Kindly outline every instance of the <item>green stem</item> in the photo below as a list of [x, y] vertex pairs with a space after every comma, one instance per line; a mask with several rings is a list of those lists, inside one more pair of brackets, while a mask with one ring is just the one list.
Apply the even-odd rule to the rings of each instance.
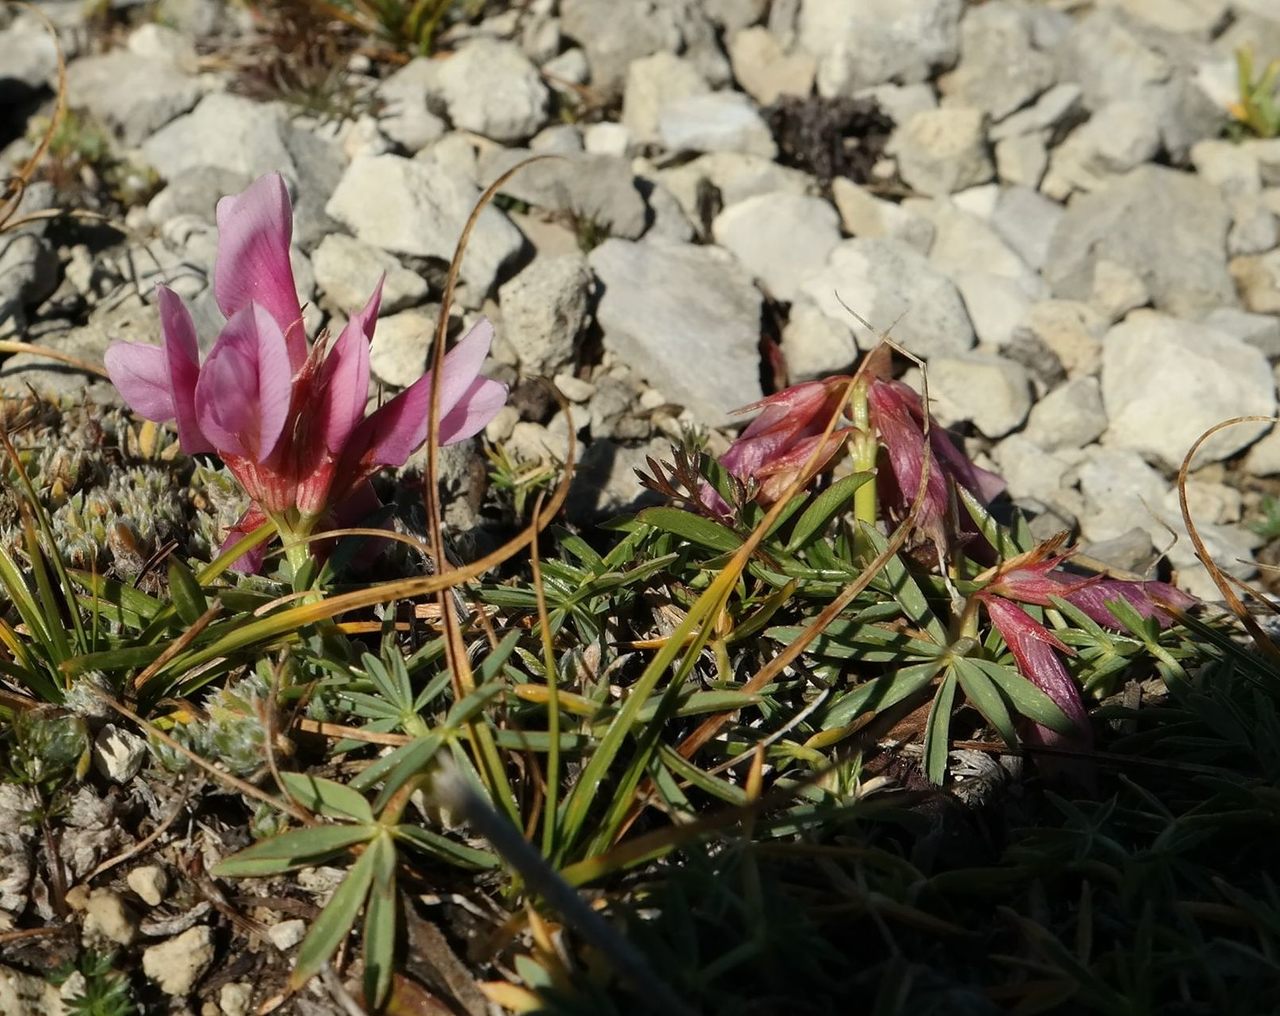
[[[879, 447], [870, 422], [867, 386], [859, 383], [850, 395], [849, 414], [858, 432], [851, 441], [852, 464], [855, 472], [871, 472], [875, 470]], [[871, 526], [876, 524], [878, 512], [876, 483], [863, 483], [854, 493], [854, 513], [856, 521]], [[860, 527], [855, 527], [855, 548], [859, 556], [865, 555], [868, 549], [862, 536]]]

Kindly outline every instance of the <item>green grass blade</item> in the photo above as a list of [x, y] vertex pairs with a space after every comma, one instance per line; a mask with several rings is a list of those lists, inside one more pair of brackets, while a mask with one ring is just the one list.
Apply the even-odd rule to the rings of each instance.
[[936, 785], [941, 785], [946, 777], [949, 740], [949, 729], [957, 682], [955, 669], [949, 667], [931, 707], [925, 730], [923, 762], [927, 778]]

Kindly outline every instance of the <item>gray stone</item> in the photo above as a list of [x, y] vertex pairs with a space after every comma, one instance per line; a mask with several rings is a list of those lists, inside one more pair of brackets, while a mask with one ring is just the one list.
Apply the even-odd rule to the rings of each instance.
[[1077, 114], [1081, 107], [1082, 89], [1072, 81], [1064, 81], [1043, 93], [1033, 105], [1014, 113], [990, 128], [989, 137], [997, 142], [1027, 134], [1056, 130], [1066, 121]]
[[170, 996], [181, 997], [188, 995], [212, 965], [215, 954], [213, 932], [207, 925], [197, 925], [162, 943], [149, 947], [143, 952], [142, 963], [144, 973], [161, 991]]
[[928, 254], [935, 238], [935, 227], [930, 220], [915, 213], [905, 206], [880, 198], [864, 187], [846, 178], [836, 177], [831, 184], [832, 196], [840, 215], [845, 230], [854, 237], [871, 238], [890, 238], [903, 241], [923, 254]]
[[1273, 315], [1251, 313], [1235, 308], [1226, 307], [1215, 309], [1204, 316], [1203, 321], [1207, 326], [1232, 336], [1258, 349], [1269, 359], [1280, 358], [1280, 319]]
[[223, 92], [214, 92], [207, 96], [189, 113], [166, 125], [142, 144], [142, 157], [166, 179], [171, 180], [192, 169], [209, 165], [253, 178], [275, 170], [296, 180], [294, 161], [283, 139], [285, 119], [282, 109], [274, 104], [262, 104]]
[[363, 307], [379, 278], [385, 276], [379, 310], [380, 315], [393, 314], [422, 302], [427, 298], [429, 286], [421, 276], [403, 267], [397, 259], [383, 250], [350, 236], [334, 233], [325, 237], [314, 252], [311, 259], [317, 285], [334, 308], [348, 315]]
[[703, 7], [713, 22], [728, 34], [736, 32], [760, 21], [769, 6], [769, 0], [703, 0]]
[[1014, 341], [1030, 310], [1032, 299], [1017, 280], [995, 273], [976, 270], [963, 270], [950, 273], [962, 297], [978, 341], [985, 346], [1000, 348], [1006, 347]]
[[1020, 365], [990, 354], [972, 352], [956, 356], [932, 357], [929, 362], [929, 389], [936, 417], [945, 425], [970, 420], [985, 437], [1000, 438], [1021, 425], [1031, 408], [1031, 385], [1027, 371]]
[[439, 61], [424, 57], [416, 57], [380, 82], [375, 93], [383, 106], [378, 114], [378, 127], [385, 135], [410, 153], [416, 153], [444, 134], [446, 129], [444, 121], [429, 109], [428, 98], [438, 87]]
[[1280, 220], [1277, 216], [1258, 195], [1241, 195], [1230, 199], [1232, 223], [1227, 236], [1227, 252], [1232, 256], [1263, 254], [1275, 248], [1280, 240]]
[[1098, 370], [1101, 360], [1102, 340], [1109, 322], [1086, 303], [1062, 300], [1044, 300], [1033, 304], [1027, 314], [1023, 328], [1028, 336], [1051, 351], [1061, 364], [1067, 375], [1074, 378], [1092, 375]]
[[1140, 527], [1135, 527], [1111, 539], [1083, 543], [1080, 547], [1081, 554], [1120, 570], [1146, 574], [1154, 563], [1156, 558], [1154, 545], [1148, 533]]
[[1280, 250], [1261, 255], [1235, 257], [1230, 263], [1230, 272], [1240, 293], [1245, 309], [1260, 314], [1280, 314]]
[[[0, 395], [24, 398], [32, 392], [55, 403], [86, 401], [93, 404], [115, 406], [123, 404], [117, 391], [109, 381], [34, 353], [18, 353], [7, 358], [0, 366]], [[86, 362], [100, 364], [109, 343], [122, 338], [144, 342], [153, 342], [159, 339], [159, 320], [154, 308], [128, 301], [119, 307], [92, 319], [85, 325], [53, 333], [42, 333], [37, 340], [41, 346], [76, 357]]]
[[[26, 325], [25, 309], [38, 303], [54, 291], [58, 283], [58, 258], [45, 234], [47, 230], [47, 221], [37, 220], [0, 235], [0, 336], [10, 338], [9, 332], [22, 332]], [[13, 215], [13, 221], [53, 207], [55, 196], [52, 184], [36, 183], [25, 190]]]
[[1096, 441], [1107, 428], [1107, 418], [1098, 381], [1092, 377], [1079, 377], [1067, 381], [1050, 392], [1037, 402], [1030, 412], [1024, 434], [1047, 450], [1081, 448]]
[[896, 157], [901, 178], [917, 192], [933, 196], [952, 193], [993, 179], [994, 167], [987, 148], [981, 111], [969, 108], [944, 107], [917, 114], [894, 132], [886, 150]]
[[542, 70], [552, 88], [558, 92], [574, 92], [568, 85], [583, 85], [589, 80], [590, 70], [585, 52], [577, 47], [572, 47], [542, 64]]
[[480, 37], [468, 41], [451, 57], [443, 62], [437, 74], [436, 85], [455, 127], [472, 131], [500, 142], [515, 142], [532, 136], [545, 121], [549, 94], [536, 68], [514, 43]]
[[[545, 211], [570, 214], [578, 225], [592, 224], [610, 236], [635, 239], [646, 230], [648, 211], [628, 161], [613, 156], [578, 153], [532, 163], [520, 169], [500, 187], [499, 192]], [[531, 153], [518, 149], [495, 149], [482, 159], [479, 171], [481, 181], [486, 187], [504, 172], [528, 158]]]
[[[1263, 353], [1228, 334], [1152, 312], [1137, 311], [1109, 331], [1103, 344], [1102, 389], [1110, 423], [1106, 438], [1111, 445], [1133, 449], [1157, 459], [1170, 468], [1177, 468], [1197, 438], [1215, 424], [1236, 415], [1273, 415], [1276, 411], [1275, 382]], [[1202, 448], [1196, 459], [1200, 464], [1225, 459], [1246, 447], [1268, 429], [1268, 424], [1243, 424], [1217, 433]]]
[[[586, 150], [584, 130], [573, 124], [553, 124], [540, 131], [528, 142], [530, 151], [540, 154], [549, 154], [564, 155], [580, 153]], [[599, 124], [589, 126], [617, 126], [619, 125]]]
[[693, 63], [669, 52], [661, 52], [633, 61], [627, 70], [621, 122], [639, 144], [659, 141], [659, 117], [664, 106], [676, 100], [708, 93], [711, 88]]
[[938, 102], [932, 85], [923, 82], [902, 85], [891, 83], [881, 84], [858, 90], [854, 93], [853, 98], [871, 100], [896, 124], [904, 123], [917, 113], [938, 108]]
[[1232, 6], [1228, 0], [1104, 0], [1098, 6], [1102, 9], [1117, 9], [1159, 31], [1195, 35], [1208, 39], [1213, 32], [1222, 25]]
[[1280, 473], [1280, 428], [1274, 427], [1249, 448], [1242, 462], [1242, 468], [1249, 476], [1274, 476]]
[[132, 944], [137, 939], [139, 928], [139, 919], [120, 894], [106, 887], [91, 890], [86, 904], [82, 938], [87, 943], [108, 943], [119, 946]]
[[757, 350], [762, 299], [749, 278], [728, 254], [712, 248], [654, 240], [642, 244], [610, 239], [589, 254], [590, 264], [603, 285], [597, 313], [606, 348], [670, 397], [712, 424], [723, 424], [730, 410], [760, 397]]
[[1141, 166], [1101, 189], [1073, 200], [1052, 238], [1046, 274], [1056, 296], [1088, 300], [1093, 288], [1095, 269], [1101, 259], [1132, 267], [1145, 284], [1156, 307], [1177, 315], [1190, 315], [1217, 306], [1235, 304], [1235, 290], [1226, 268], [1225, 241], [1230, 213], [1215, 188], [1193, 177], [1159, 166]]
[[1127, 264], [1104, 258], [1096, 262], [1089, 302], [1107, 321], [1113, 323], [1123, 318], [1132, 310], [1151, 304], [1151, 295], [1143, 278]]
[[651, 220], [645, 233], [647, 237], [671, 240], [677, 242], [687, 242], [695, 238], [695, 230], [688, 216], [674, 194], [661, 183], [650, 179], [643, 179], [637, 184], [645, 190], [646, 201], [649, 207]]
[[929, 215], [935, 226], [935, 239], [930, 251], [930, 262], [947, 275], [977, 271], [1014, 280], [1028, 297], [1038, 299], [1048, 295], [1047, 288], [1041, 278], [991, 224], [947, 201], [912, 203], [924, 213]]
[[748, 97], [738, 92], [721, 91], [677, 99], [664, 104], [660, 110], [658, 130], [660, 140], [667, 149], [674, 152], [738, 152], [756, 155], [771, 159], [776, 155], [776, 147], [769, 129]]
[[72, 105], [89, 109], [93, 116], [113, 130], [128, 145], [136, 145], [155, 131], [195, 106], [201, 95], [201, 89], [196, 79], [181, 72], [170, 61], [139, 56], [126, 50], [117, 50], [104, 54], [84, 57], [71, 63], [67, 71], [68, 99]]
[[338, 224], [324, 212], [325, 206], [346, 169], [348, 160], [342, 148], [337, 143], [295, 123], [285, 124], [282, 137], [293, 166], [291, 179], [294, 183], [294, 242], [305, 250], [312, 250], [326, 234], [338, 230]]
[[994, 448], [992, 454], [1001, 476], [1006, 480], [1010, 496], [1019, 501], [1030, 498], [1075, 515], [1081, 510], [1082, 506], [1079, 496], [1064, 488], [1064, 479], [1075, 464], [1071, 458], [1044, 448], [1023, 434], [1010, 434]]
[[54, 40], [35, 19], [27, 19], [0, 32], [0, 103], [16, 102], [45, 87], [51, 87], [57, 73], [57, 49]]
[[786, 364], [788, 376], [792, 383], [808, 380], [839, 372], [848, 372], [856, 360], [858, 351], [849, 327], [841, 321], [833, 320], [808, 297], [801, 296], [792, 303], [787, 323], [782, 330], [781, 347]]
[[[462, 176], [450, 174], [444, 166], [405, 159], [394, 155], [357, 157], [346, 170], [325, 209], [328, 214], [349, 227], [360, 240], [395, 253], [450, 260], [463, 227], [480, 194], [473, 184]], [[524, 240], [509, 220], [491, 204], [480, 214], [462, 265], [462, 277], [480, 298], [489, 293], [501, 268], [520, 251]]]
[[370, 369], [376, 379], [398, 388], [405, 388], [420, 378], [425, 371], [428, 353], [437, 324], [439, 307], [429, 306], [395, 313], [379, 320], [370, 347]]
[[[842, 302], [869, 322], [874, 329], [891, 330], [894, 339], [913, 352], [926, 358], [963, 352], [973, 346], [974, 334], [961, 297], [952, 282], [915, 249], [900, 241], [889, 239], [854, 239], [843, 241], [833, 250], [825, 269], [802, 287], [802, 291], [834, 321], [852, 321]], [[877, 342], [877, 334], [851, 322], [850, 327], [860, 348], [868, 349]]]
[[92, 756], [95, 768], [105, 779], [118, 784], [128, 783], [138, 774], [149, 753], [146, 741], [129, 731], [108, 723], [101, 728], [95, 738]]
[[577, 41], [585, 50], [590, 67], [592, 89], [607, 100], [619, 94], [628, 67], [636, 60], [658, 52], [683, 53], [697, 66], [704, 77], [713, 85], [725, 82], [729, 74], [728, 63], [718, 44], [715, 27], [707, 15], [700, 0], [649, 0], [641, 4], [619, 4], [612, 0], [565, 0], [561, 5], [561, 29], [566, 36]]
[[1280, 137], [1272, 139], [1250, 139], [1241, 143], [1241, 147], [1252, 155], [1257, 161], [1262, 184], [1267, 187], [1280, 187]]
[[825, 97], [851, 94], [858, 89], [891, 81], [911, 83], [928, 80], [936, 68], [947, 68], [955, 62], [959, 46], [960, 0], [861, 0], [857, 4], [844, 0], [803, 0], [797, 27], [800, 46], [819, 57], [818, 90]]
[[787, 52], [769, 30], [763, 27], [751, 27], [736, 33], [729, 42], [729, 55], [735, 78], [744, 90], [762, 105], [770, 105], [782, 96], [808, 96], [813, 88], [817, 62], [813, 55], [803, 50]]
[[648, 470], [647, 457], [670, 461], [672, 444], [668, 438], [656, 438], [643, 445], [619, 444], [607, 439], [594, 439], [584, 452], [573, 479], [567, 506], [570, 517], [583, 522], [589, 522], [660, 502], [660, 497], [640, 485], [635, 470]]
[[778, 192], [753, 197], [725, 208], [713, 222], [713, 235], [717, 243], [731, 252], [761, 283], [766, 292], [778, 300], [789, 303], [807, 279], [822, 269], [830, 252], [840, 241], [839, 215], [829, 203], [819, 198]]
[[603, 122], [584, 126], [581, 132], [581, 145], [583, 150], [590, 154], [603, 155], [620, 158], [625, 157], [631, 148], [631, 136], [626, 127], [619, 123]]
[[211, 224], [215, 223], [216, 203], [224, 196], [240, 193], [253, 182], [248, 174], [214, 166], [203, 166], [193, 168], [177, 176], [151, 200], [147, 207], [148, 217], [157, 227], [179, 216], [194, 215]]
[[1065, 479], [1078, 481], [1085, 505], [1081, 518], [1082, 534], [1085, 539], [1094, 542], [1110, 540], [1123, 536], [1136, 527], [1150, 534], [1157, 528], [1161, 532], [1153, 538], [1162, 546], [1169, 544], [1169, 537], [1160, 525], [1155, 514], [1168, 487], [1163, 477], [1147, 463], [1139, 453], [1131, 449], [1095, 445], [1088, 449], [1086, 458]]
[[996, 142], [994, 149], [997, 177], [1004, 183], [1034, 189], [1039, 187], [1048, 166], [1049, 156], [1043, 132], [1016, 135]]
[[1058, 200], [1065, 200], [1073, 190], [1093, 190], [1104, 185], [1113, 175], [1124, 173], [1152, 159], [1159, 150], [1161, 142], [1158, 128], [1147, 107], [1135, 101], [1118, 100], [1101, 108], [1083, 125], [1071, 133], [1052, 153], [1048, 170], [1040, 186], [1044, 193]]
[[811, 193], [814, 189], [813, 181], [804, 172], [781, 166], [765, 157], [733, 152], [718, 152], [701, 156], [675, 168], [655, 172], [654, 176], [673, 194], [691, 222], [700, 222], [702, 218], [700, 195], [708, 183], [719, 192], [722, 206], [732, 205], [755, 195], [781, 191], [799, 194]]
[[130, 33], [127, 42], [128, 51], [140, 57], [166, 61], [186, 73], [193, 74], [199, 69], [194, 43], [186, 36], [175, 28], [150, 21], [141, 25]]
[[504, 337], [516, 350], [522, 373], [550, 376], [560, 369], [571, 366], [575, 361], [578, 340], [589, 318], [589, 306], [593, 277], [585, 258], [579, 254], [560, 257], [537, 257], [516, 276], [501, 287], [499, 293]]
[[170, 884], [170, 879], [162, 866], [151, 864], [131, 868], [126, 877], [126, 882], [129, 887], [143, 902], [152, 907], [158, 906], [165, 900]]
[[1261, 169], [1256, 149], [1248, 145], [1220, 139], [1207, 139], [1198, 142], [1191, 147], [1189, 155], [1198, 175], [1206, 181], [1221, 189], [1226, 197], [1258, 194], [1262, 188]]
[[1016, 186], [1001, 189], [990, 223], [992, 227], [1033, 270], [1043, 270], [1048, 260], [1050, 241], [1064, 213], [1063, 207], [1029, 188]]
[[1028, 9], [1000, 0], [967, 9], [960, 26], [960, 61], [955, 71], [941, 79], [940, 86], [945, 96], [957, 105], [979, 109], [997, 122], [1028, 104], [1055, 83], [1056, 69], [1052, 57], [1034, 47], [1031, 21]]

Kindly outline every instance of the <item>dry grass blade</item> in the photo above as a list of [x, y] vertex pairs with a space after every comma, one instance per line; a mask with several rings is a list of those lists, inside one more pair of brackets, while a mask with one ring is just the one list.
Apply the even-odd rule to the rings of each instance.
[[1265, 633], [1236, 593], [1227, 577], [1214, 561], [1208, 551], [1194, 523], [1188, 501], [1186, 487], [1191, 464], [1196, 454], [1205, 442], [1218, 432], [1242, 423], [1253, 422], [1277, 423], [1277, 418], [1257, 415], [1237, 417], [1218, 423], [1200, 435], [1187, 453], [1179, 469], [1177, 481], [1180, 507], [1183, 521], [1199, 559], [1222, 594], [1228, 606], [1249, 633], [1257, 648], [1276, 662], [1280, 662], [1280, 647]]

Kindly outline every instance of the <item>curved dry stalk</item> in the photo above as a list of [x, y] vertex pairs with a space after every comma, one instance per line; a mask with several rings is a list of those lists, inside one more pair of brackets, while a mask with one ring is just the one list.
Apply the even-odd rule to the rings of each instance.
[[[439, 501], [440, 403], [448, 317], [466, 249], [481, 214], [492, 201], [504, 183], [528, 164], [555, 156], [535, 156], [517, 164], [496, 179], [482, 192], [465, 223], [448, 270], [432, 348], [432, 379], [428, 411], [427, 466], [424, 478], [424, 497], [430, 542], [438, 573], [442, 576], [454, 571], [444, 551], [442, 515]], [[457, 615], [442, 588], [437, 594], [445, 638], [446, 658], [452, 676], [455, 699], [459, 700], [474, 690], [475, 684]], [[467, 731], [477, 749], [477, 767], [511, 819], [519, 825], [519, 818], [509, 794], [498, 794], [500, 786], [509, 786], [492, 733], [487, 725], [469, 719]], [[571, 478], [574, 453], [574, 438], [571, 430], [563, 487], [567, 495], [566, 479]], [[535, 512], [529, 543], [534, 543], [541, 528]]]
[[45, 154], [65, 114], [67, 102], [66, 64], [56, 29], [46, 14], [33, 4], [20, 0], [9, 0], [12, 5], [27, 10], [41, 20], [53, 41], [57, 61], [58, 81], [54, 111], [48, 127], [35, 150], [24, 165], [11, 177], [6, 180], [0, 193], [0, 232], [16, 228], [31, 217], [26, 217], [16, 222], [9, 222], [16, 211], [39, 163]]
[[40, 345], [6, 340], [0, 340], [0, 353], [8, 353], [15, 354], [26, 353], [64, 363], [75, 368], [98, 376], [104, 379], [108, 377], [107, 370], [103, 367], [69, 354]]
[[1187, 498], [1186, 487], [1191, 464], [1202, 445], [1215, 434], [1230, 427], [1247, 422], [1260, 422], [1277, 423], [1277, 417], [1255, 415], [1237, 417], [1218, 423], [1200, 435], [1185, 456], [1178, 472], [1177, 482], [1181, 515], [1197, 556], [1222, 594], [1228, 606], [1248, 632], [1257, 648], [1280, 664], [1280, 648], [1261, 628], [1238, 596], [1223, 572], [1212, 559], [1194, 523]]

